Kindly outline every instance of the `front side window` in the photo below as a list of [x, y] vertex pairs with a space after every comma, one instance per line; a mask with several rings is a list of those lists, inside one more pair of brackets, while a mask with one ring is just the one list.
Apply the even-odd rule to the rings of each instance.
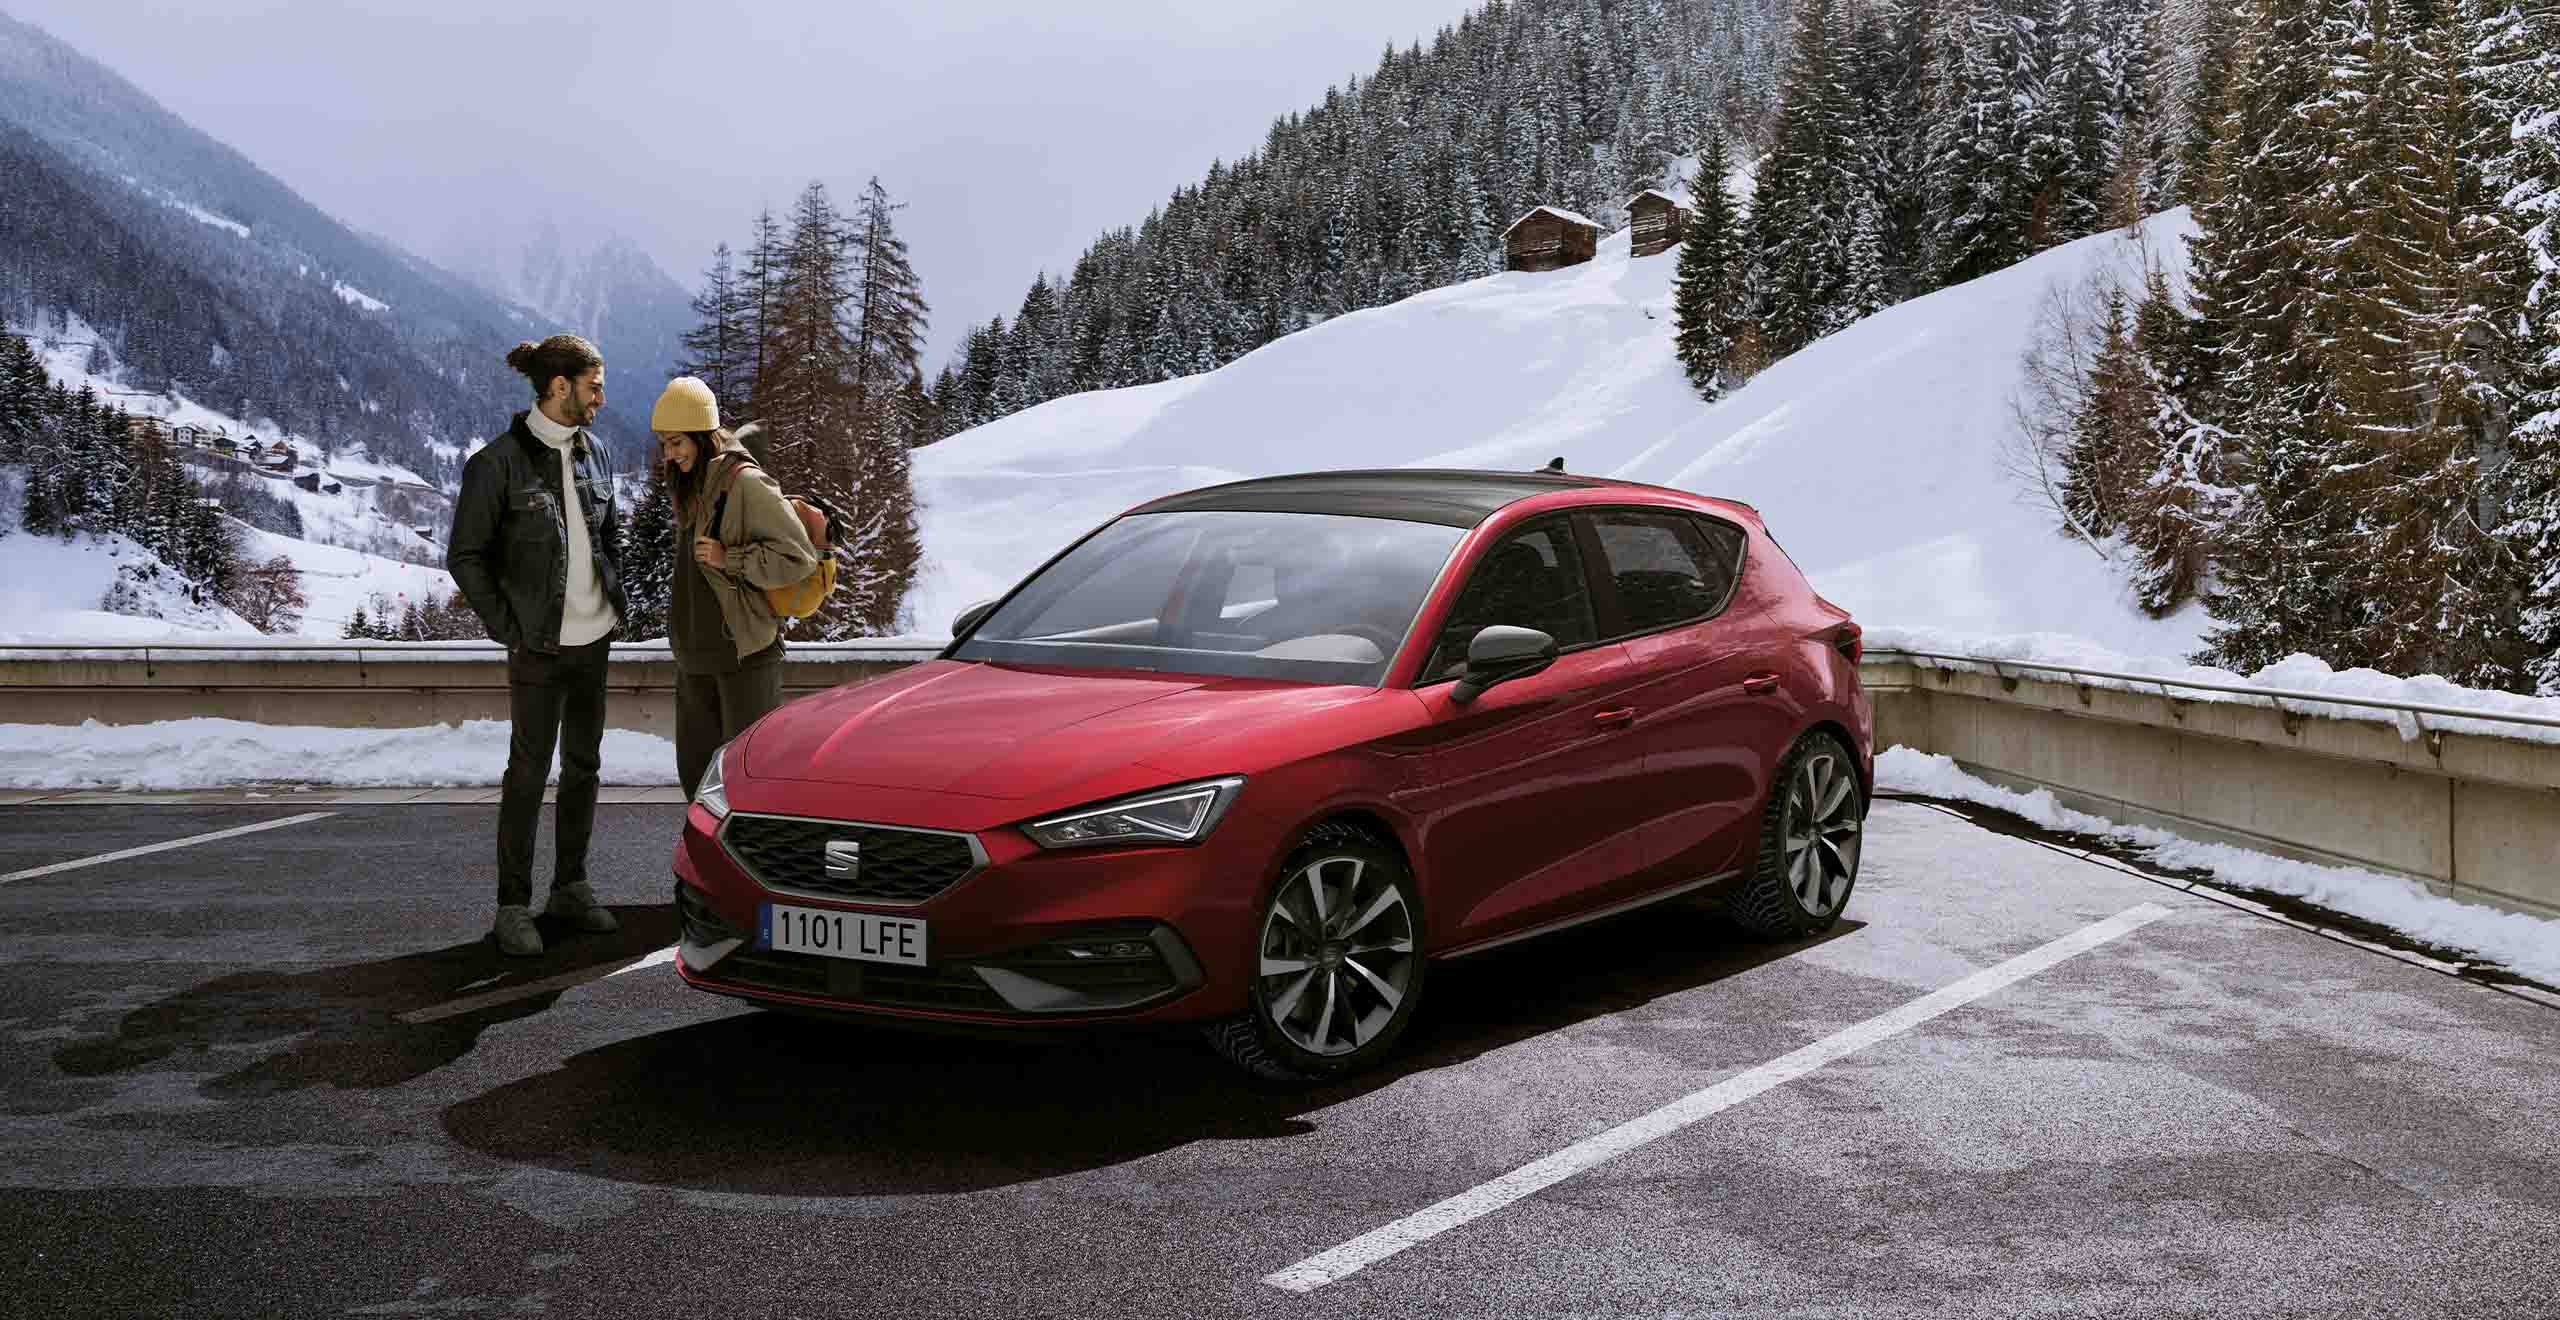
[[1560, 649], [1591, 643], [1596, 637], [1594, 614], [1580, 556], [1568, 522], [1557, 519], [1513, 532], [1478, 561], [1445, 622], [1422, 681], [1435, 682], [1457, 677], [1464, 670], [1468, 647], [1478, 630], [1497, 625], [1532, 628], [1552, 636]]
[[1032, 579], [987, 618], [953, 654], [957, 659], [1271, 678], [1375, 686], [1464, 533], [1459, 528], [1391, 519], [1297, 512], [1187, 511], [1126, 516], [1096, 533]]
[[1678, 513], [1603, 509], [1590, 515], [1628, 634], [1642, 633], [1704, 618], [1721, 610], [1734, 584], [1739, 545], [1729, 541], [1720, 547], [1695, 520]]

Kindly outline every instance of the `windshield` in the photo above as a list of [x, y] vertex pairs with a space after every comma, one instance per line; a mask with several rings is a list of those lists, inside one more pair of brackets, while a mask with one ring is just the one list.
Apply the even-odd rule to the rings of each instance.
[[1433, 524], [1329, 514], [1237, 511], [1191, 511], [1126, 516], [1095, 534], [1043, 571], [988, 617], [953, 654], [957, 659], [1152, 670], [1376, 686], [1415, 617], [1464, 530]]

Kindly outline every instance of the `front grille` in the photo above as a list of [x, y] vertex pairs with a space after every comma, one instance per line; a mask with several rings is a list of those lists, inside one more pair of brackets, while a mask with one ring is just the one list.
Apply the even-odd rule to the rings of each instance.
[[[968, 835], [781, 817], [732, 813], [721, 836], [731, 854], [767, 889], [873, 904], [915, 905], [934, 897], [967, 876], [978, 864], [977, 854]], [[825, 849], [830, 842], [853, 842], [860, 847], [855, 877], [848, 880], [828, 877]]]

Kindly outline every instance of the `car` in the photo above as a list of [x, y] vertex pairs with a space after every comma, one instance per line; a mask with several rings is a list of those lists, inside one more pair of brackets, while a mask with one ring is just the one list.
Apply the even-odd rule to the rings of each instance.
[[1859, 678], [1860, 625], [1814, 591], [1747, 504], [1564, 471], [1542, 471], [1408, 470], [1313, 472], [1228, 483], [1147, 501], [1082, 536], [1002, 596], [962, 612], [936, 658], [781, 705], [716, 752], [674, 851], [680, 975], [689, 986], [775, 1008], [985, 1030], [1121, 1023], [1197, 1024], [1217, 1051], [1259, 1077], [1300, 1082], [1340, 1077], [1387, 1058], [1422, 1001], [1432, 965], [1672, 899], [1709, 903], [1761, 937], [1801, 939], [1831, 928], [1854, 890], [1873, 779], [1872, 708]]

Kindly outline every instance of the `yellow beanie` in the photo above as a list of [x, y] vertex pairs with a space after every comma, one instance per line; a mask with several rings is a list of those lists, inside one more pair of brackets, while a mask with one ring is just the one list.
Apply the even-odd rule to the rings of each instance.
[[686, 376], [672, 380], [658, 399], [652, 412], [650, 426], [655, 433], [714, 431], [720, 427], [717, 402], [712, 390], [698, 377]]

